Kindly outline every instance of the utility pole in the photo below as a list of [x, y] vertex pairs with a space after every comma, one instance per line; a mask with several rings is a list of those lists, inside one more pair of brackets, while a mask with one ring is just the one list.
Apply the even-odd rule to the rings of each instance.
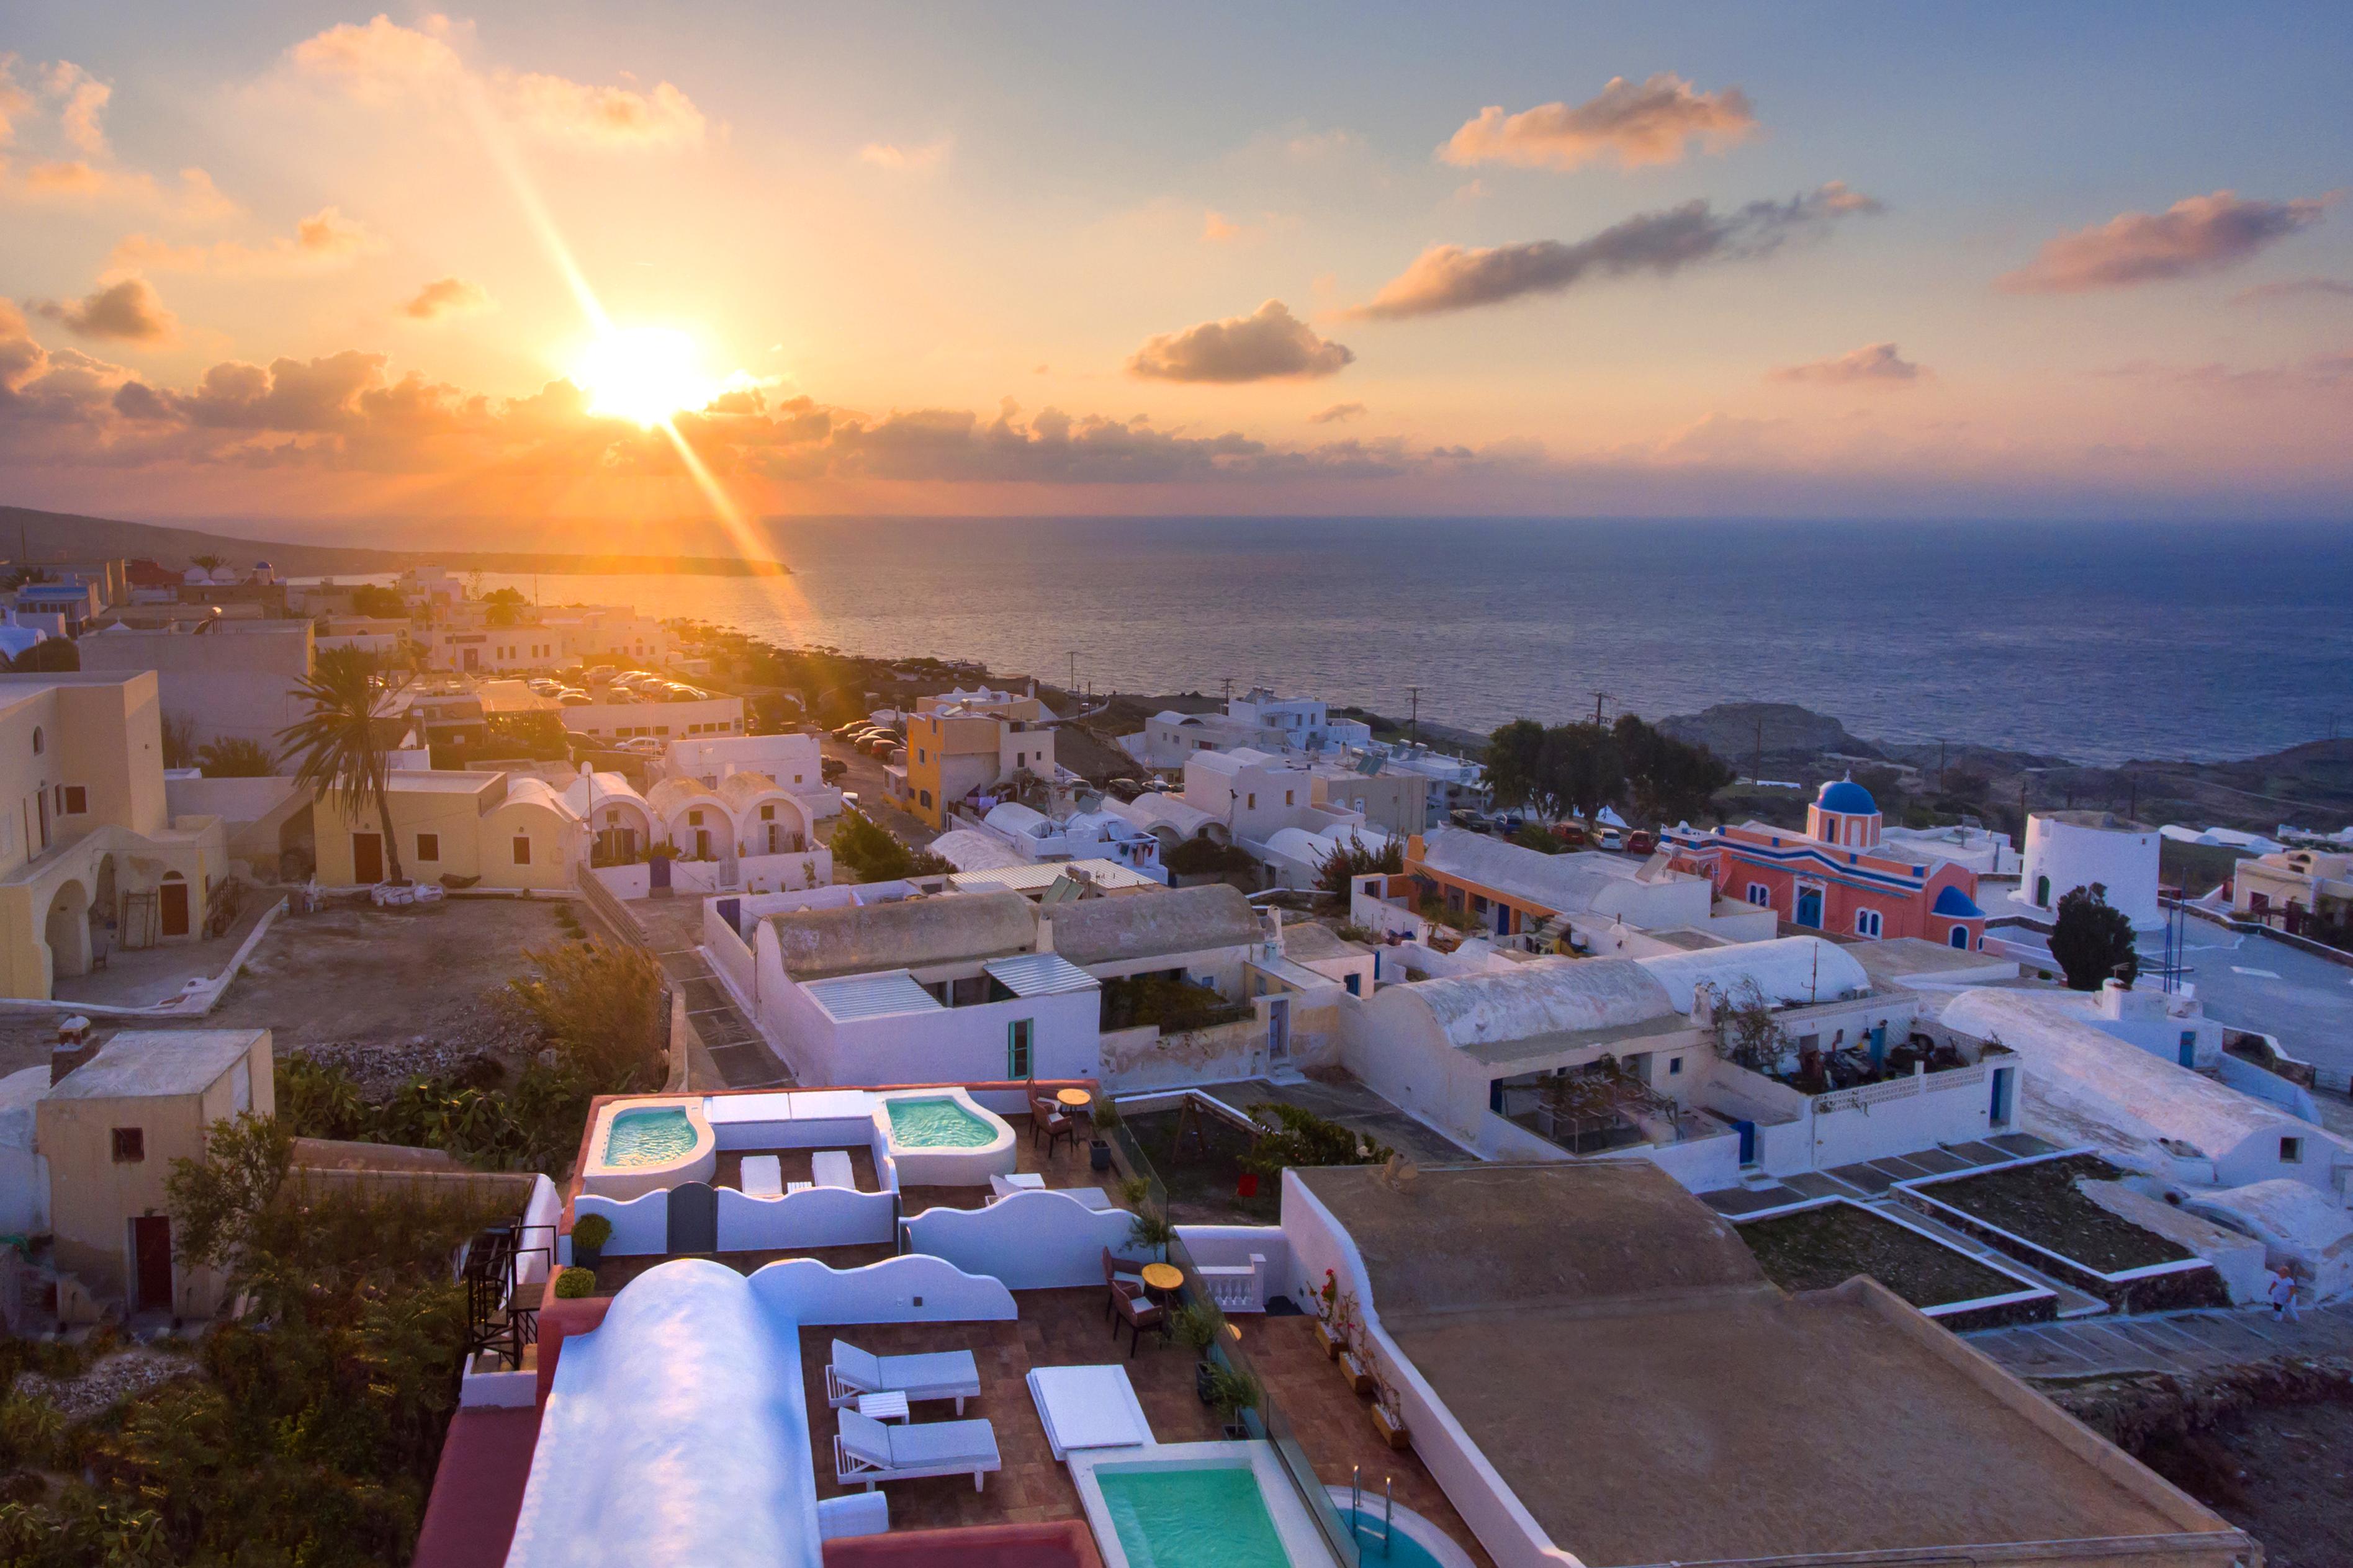
[[1075, 661], [1076, 650], [1069, 650], [1070, 667], [1071, 675], [1069, 687], [1065, 689], [1075, 694], [1076, 690]]
[[1598, 731], [1602, 723], [1602, 711], [1603, 702], [1610, 694], [1598, 690], [1593, 693], [1596, 699], [1594, 724]]
[[1939, 743], [1939, 762], [1936, 778], [1936, 788], [1940, 794], [1944, 786], [1944, 775], [1947, 764], [1947, 741], [1940, 737]]
[[1225, 700], [1230, 702], [1231, 687], [1233, 683], [1233, 678], [1229, 677], [1221, 678], [1222, 694]]
[[1762, 724], [1760, 717], [1756, 722], [1756, 729], [1754, 770], [1752, 773], [1752, 785], [1761, 785], [1762, 754]]
[[1418, 711], [1419, 686], [1409, 687], [1410, 708], [1409, 730], [1410, 742], [1418, 745]]
[[2137, 820], [2137, 773], [2128, 775], [2129, 787], [2127, 818]]

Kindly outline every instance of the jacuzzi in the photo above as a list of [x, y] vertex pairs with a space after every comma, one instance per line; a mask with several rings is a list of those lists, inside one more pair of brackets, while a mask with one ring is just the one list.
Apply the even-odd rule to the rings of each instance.
[[1018, 1163], [1014, 1131], [1008, 1121], [978, 1105], [962, 1087], [892, 1091], [876, 1095], [872, 1116], [878, 1132], [896, 1165], [900, 1185], [986, 1186], [992, 1175], [1013, 1175]]
[[589, 1142], [582, 1191], [622, 1201], [691, 1181], [709, 1182], [717, 1168], [717, 1142], [700, 1097], [670, 1099], [635, 1099], [602, 1109]]

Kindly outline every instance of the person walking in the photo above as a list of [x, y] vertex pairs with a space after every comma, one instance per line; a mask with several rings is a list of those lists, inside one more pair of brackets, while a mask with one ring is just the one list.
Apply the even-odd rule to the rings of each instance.
[[2274, 1322], [2295, 1322], [2300, 1321], [2295, 1303], [2296, 1282], [2292, 1273], [2285, 1269], [2274, 1271], [2266, 1297], [2272, 1304]]

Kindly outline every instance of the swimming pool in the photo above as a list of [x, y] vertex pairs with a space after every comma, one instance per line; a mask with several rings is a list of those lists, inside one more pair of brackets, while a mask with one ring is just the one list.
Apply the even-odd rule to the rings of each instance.
[[669, 1163], [692, 1151], [698, 1136], [683, 1107], [666, 1106], [645, 1110], [626, 1110], [615, 1115], [608, 1128], [603, 1163], [618, 1170]]
[[904, 1148], [923, 1149], [940, 1148], [968, 1149], [985, 1147], [996, 1140], [996, 1129], [948, 1098], [893, 1100], [887, 1102], [893, 1143]]
[[[1363, 1500], [1364, 1531], [1356, 1535], [1362, 1568], [1473, 1568], [1467, 1552], [1423, 1516], [1400, 1505], [1386, 1514], [1380, 1499], [1367, 1494]], [[1345, 1529], [1357, 1524], [1349, 1487], [1335, 1486], [1327, 1488], [1335, 1510]], [[1385, 1516], [1392, 1528], [1386, 1552], [1379, 1542], [1379, 1533]]]
[[872, 1115], [902, 1186], [987, 1186], [992, 1175], [1012, 1175], [1018, 1159], [1012, 1124], [979, 1105], [964, 1088], [892, 1091], [877, 1095]]
[[1291, 1568], [1253, 1469], [1245, 1465], [1232, 1468], [1179, 1468], [1096, 1467], [1096, 1477], [1110, 1518], [1131, 1568]]

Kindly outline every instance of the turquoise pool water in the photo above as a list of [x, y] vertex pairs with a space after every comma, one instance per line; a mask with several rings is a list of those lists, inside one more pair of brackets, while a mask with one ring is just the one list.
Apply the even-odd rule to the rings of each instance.
[[1127, 1468], [1098, 1465], [1093, 1474], [1132, 1568], [1289, 1568], [1290, 1560], [1282, 1547], [1254, 1473], [1248, 1466], [1179, 1469]]
[[683, 1107], [659, 1107], [622, 1110], [612, 1119], [604, 1152], [604, 1164], [615, 1168], [629, 1168], [665, 1163], [690, 1153], [696, 1143], [696, 1132]]
[[[1400, 1530], [1394, 1531], [1385, 1552], [1377, 1537], [1383, 1517], [1379, 1505], [1367, 1501], [1364, 1521], [1374, 1533], [1358, 1536], [1359, 1554], [1365, 1568], [1376, 1568], [1388, 1563], [1398, 1568], [1441, 1568], [1437, 1559], [1429, 1550]], [[1344, 1527], [1355, 1528], [1357, 1517], [1345, 1502], [1335, 1502], [1335, 1507]]]
[[886, 1101], [891, 1121], [892, 1142], [902, 1148], [980, 1148], [996, 1142], [997, 1130], [988, 1122], [973, 1115], [952, 1099], [893, 1100]]

